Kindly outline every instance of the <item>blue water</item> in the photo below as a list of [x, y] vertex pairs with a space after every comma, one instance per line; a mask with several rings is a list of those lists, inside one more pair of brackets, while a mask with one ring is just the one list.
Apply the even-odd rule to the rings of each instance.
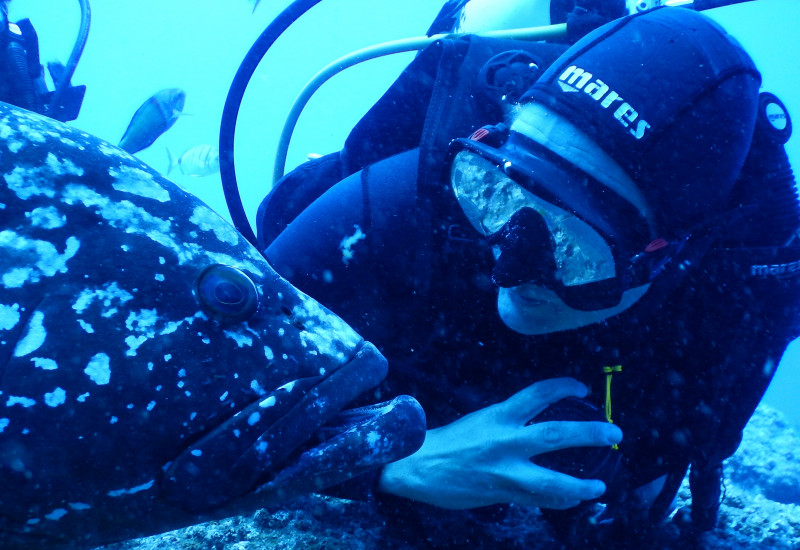
[[[179, 86], [187, 92], [185, 114], [164, 136], [137, 156], [158, 170], [167, 170], [167, 148], [177, 155], [199, 144], [216, 144], [224, 99], [239, 63], [257, 36], [288, 1], [262, 0], [254, 14], [247, 0], [92, 0], [92, 25], [86, 49], [72, 82], [88, 86], [83, 108], [73, 125], [117, 144], [137, 106], [159, 89]], [[305, 16], [282, 37], [260, 65], [244, 99], [238, 127], [236, 146], [237, 172], [245, 208], [251, 220], [270, 183], [274, 154], [283, 121], [296, 94], [315, 72], [334, 59], [353, 50], [379, 42], [423, 34], [442, 4], [436, 0], [404, 0], [400, 3], [376, 0], [325, 0]], [[765, 89], [777, 94], [800, 121], [800, 32], [800, 0], [759, 0], [708, 12], [745, 46], [762, 72]], [[335, 77], [315, 95], [301, 118], [289, 152], [289, 168], [303, 161], [308, 153], [325, 153], [340, 149], [350, 128], [382, 93], [412, 57], [409, 53], [366, 63]], [[42, 59], [66, 61], [79, 26], [78, 0], [13, 0], [10, 6], [10, 20], [30, 17], [39, 34]], [[781, 409], [800, 428], [800, 343], [794, 342], [786, 354], [765, 400]], [[193, 178], [173, 173], [172, 179], [200, 197], [221, 214], [228, 217], [218, 176]], [[793, 164], [800, 167], [800, 137], [795, 136], [787, 146]]]

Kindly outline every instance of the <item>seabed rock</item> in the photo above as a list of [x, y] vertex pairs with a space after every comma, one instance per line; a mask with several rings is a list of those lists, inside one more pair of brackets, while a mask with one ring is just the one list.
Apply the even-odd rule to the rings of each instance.
[[[415, 533], [412, 541], [407, 533], [401, 535], [387, 527], [385, 519], [371, 504], [313, 495], [290, 502], [279, 508], [261, 510], [249, 517], [236, 517], [195, 526], [147, 538], [105, 546], [101, 550], [250, 550], [263, 549], [286, 550], [302, 549], [349, 550], [408, 550], [420, 548], [534, 548], [538, 550], [559, 550], [564, 548], [554, 540], [552, 532], [537, 510], [512, 507], [502, 523], [474, 521], [469, 525], [462, 521], [445, 521], [438, 529]], [[800, 550], [800, 438], [778, 411], [762, 403], [747, 426], [740, 449], [725, 464], [726, 484], [717, 529], [705, 535], [698, 548], [733, 550], [773, 549], [778, 550]], [[685, 480], [678, 494], [678, 508], [690, 504], [689, 482]], [[662, 542], [656, 546], [664, 550], [689, 550], [685, 543]]]

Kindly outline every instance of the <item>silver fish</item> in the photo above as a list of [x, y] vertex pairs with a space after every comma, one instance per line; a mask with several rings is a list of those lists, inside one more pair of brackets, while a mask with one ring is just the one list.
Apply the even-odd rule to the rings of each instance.
[[166, 173], [167, 176], [177, 167], [183, 175], [202, 177], [218, 173], [220, 169], [219, 162], [219, 151], [217, 147], [212, 145], [199, 145], [186, 150], [178, 159], [174, 158], [170, 150], [167, 148], [168, 162], [168, 167]]

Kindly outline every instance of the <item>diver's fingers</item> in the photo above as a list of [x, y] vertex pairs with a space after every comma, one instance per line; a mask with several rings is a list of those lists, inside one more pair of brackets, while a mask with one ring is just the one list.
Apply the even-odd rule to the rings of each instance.
[[507, 493], [501, 500], [527, 506], [536, 506], [545, 508], [562, 509], [573, 507], [583, 501], [592, 500], [601, 496], [606, 490], [605, 484], [599, 480], [584, 480], [572, 477], [568, 475], [543, 468], [531, 463], [516, 468], [510, 473], [509, 484], [506, 489]]
[[623, 434], [619, 427], [611, 423], [598, 421], [549, 421], [525, 426], [520, 432], [514, 443], [519, 446], [520, 452], [529, 457], [548, 452], [572, 447], [607, 446], [619, 443], [622, 439]]
[[538, 382], [520, 391], [497, 405], [497, 413], [506, 417], [509, 421], [522, 424], [527, 422], [551, 404], [567, 396], [584, 397], [588, 392], [587, 386], [572, 378], [555, 378]]

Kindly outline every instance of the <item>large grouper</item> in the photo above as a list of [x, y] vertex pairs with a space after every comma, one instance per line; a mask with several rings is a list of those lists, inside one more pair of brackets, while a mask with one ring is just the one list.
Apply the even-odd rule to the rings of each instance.
[[330, 486], [417, 450], [424, 437], [425, 417], [415, 400], [401, 396], [387, 403], [347, 410], [348, 403], [383, 380], [388, 366], [381, 354], [335, 315], [279, 277], [254, 247], [202, 202], [123, 151], [91, 135], [46, 118], [0, 103], [0, 403], [0, 549], [86, 548], [241, 513]]

